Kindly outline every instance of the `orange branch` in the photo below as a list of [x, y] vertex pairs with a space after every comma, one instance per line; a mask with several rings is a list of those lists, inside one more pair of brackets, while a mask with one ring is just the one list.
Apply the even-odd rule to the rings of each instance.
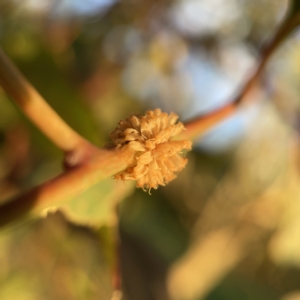
[[4, 90], [19, 107], [28, 118], [60, 149], [67, 153], [73, 152], [82, 147], [88, 147], [88, 142], [64, 122], [60, 117], [48, 104], [29, 82], [24, 77], [0, 48], [0, 84]]
[[300, 13], [293, 11], [289, 11], [284, 21], [279, 26], [272, 39], [265, 44], [261, 51], [260, 55], [261, 57], [251, 76], [241, 90], [236, 98], [229, 104], [208, 114], [198, 117], [191, 121], [186, 123], [186, 131], [179, 135], [178, 139], [193, 139], [202, 134], [219, 122], [225, 119], [236, 112], [243, 103], [247, 101], [249, 94], [253, 91], [260, 76], [263, 71], [265, 66], [274, 52], [289, 35], [297, 28], [300, 23]]
[[190, 121], [185, 123], [185, 125], [186, 131], [184, 131], [175, 139], [186, 140], [195, 139], [221, 121], [225, 119], [231, 115], [236, 112], [236, 105], [234, 104], [230, 104], [223, 107], [207, 115], [202, 116]]
[[262, 48], [260, 52], [260, 60], [257, 65], [252, 75], [243, 87], [238, 95], [233, 102], [238, 104], [244, 100], [246, 94], [254, 87], [258, 80], [265, 66], [269, 60], [272, 55], [286, 38], [297, 28], [300, 22], [300, 13], [295, 13], [292, 11], [287, 14], [287, 15], [283, 22], [279, 25], [277, 30], [274, 35]]
[[83, 192], [103, 179], [113, 175], [127, 167], [133, 161], [133, 153], [128, 147], [121, 150], [100, 150], [95, 157], [83, 165], [72, 169], [14, 198], [0, 206], [0, 227], [8, 224], [17, 218], [27, 215], [29, 213], [38, 213], [44, 208], [58, 205], [66, 201], [74, 196]]

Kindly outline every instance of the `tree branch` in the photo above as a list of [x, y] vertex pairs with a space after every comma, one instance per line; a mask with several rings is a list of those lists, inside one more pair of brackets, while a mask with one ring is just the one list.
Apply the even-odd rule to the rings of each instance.
[[252, 75], [243, 87], [238, 95], [233, 102], [237, 104], [243, 101], [246, 95], [253, 87], [257, 82], [266, 64], [269, 60], [272, 55], [286, 38], [297, 28], [300, 23], [300, 13], [294, 9], [291, 9], [287, 14], [283, 22], [279, 25], [277, 30], [271, 39], [265, 43], [261, 49], [260, 54], [260, 60], [257, 65]]
[[192, 139], [204, 133], [219, 122], [234, 114], [246, 100], [255, 87], [263, 71], [265, 66], [275, 51], [281, 44], [300, 24], [300, 9], [299, 0], [295, 0], [294, 5], [288, 13], [283, 21], [279, 26], [272, 38], [264, 44], [260, 53], [260, 58], [252, 74], [240, 91], [230, 104], [228, 104], [208, 114], [199, 116], [191, 121], [187, 122], [185, 126], [187, 130], [181, 133], [178, 139]]
[[127, 167], [133, 161], [133, 151], [126, 147], [124, 149], [118, 150], [99, 150], [96, 156], [91, 159], [86, 163], [80, 166], [67, 171], [56, 177], [28, 191], [13, 198], [0, 206], [0, 227], [7, 225], [16, 219], [25, 216], [29, 213], [36, 214], [45, 208], [58, 205], [83, 192], [99, 182], [103, 179], [113, 175]]
[[66, 166], [69, 167], [69, 160], [71, 167], [81, 163], [81, 160], [90, 155], [86, 152], [94, 152], [94, 147], [87, 141], [63, 121], [60, 117], [48, 104], [29, 82], [24, 77], [0, 48], [0, 84], [4, 90], [10, 97], [11, 100], [16, 103], [23, 112], [48, 138], [59, 148], [67, 154]]

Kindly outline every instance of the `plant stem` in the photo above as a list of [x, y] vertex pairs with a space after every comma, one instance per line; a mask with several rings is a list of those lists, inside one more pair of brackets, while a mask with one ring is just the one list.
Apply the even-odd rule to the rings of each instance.
[[232, 104], [229, 104], [213, 112], [206, 115], [200, 116], [186, 123], [185, 122], [185, 126], [186, 130], [176, 137], [176, 140], [188, 140], [192, 139], [192, 140], [200, 136], [219, 122], [225, 119], [229, 116], [236, 112], [236, 105]]
[[234, 103], [238, 104], [242, 102], [246, 95], [257, 82], [266, 64], [269, 60], [272, 55], [286, 38], [297, 28], [300, 23], [300, 13], [294, 13], [294, 11], [289, 11], [287, 15], [283, 21], [279, 26], [273, 37], [268, 41], [265, 44], [262, 48], [260, 52], [260, 60], [257, 65], [252, 75], [243, 87], [238, 95], [234, 101]]
[[45, 208], [58, 205], [64, 202], [78, 194], [83, 192], [102, 180], [126, 168], [133, 161], [133, 152], [128, 147], [121, 150], [99, 150], [96, 156], [91, 159], [84, 164], [78, 167], [72, 169], [18, 196], [5, 203], [0, 206], [0, 228], [10, 223], [20, 217], [26, 216], [29, 212], [34, 214], [38, 213]]
[[0, 84], [4, 90], [30, 120], [60, 149], [67, 153], [69, 153], [82, 146], [88, 144], [88, 142], [64, 122], [61, 118], [48, 104], [29, 82], [23, 76], [1, 49], [0, 50]]
[[286, 16], [283, 22], [279, 26], [272, 39], [263, 46], [260, 55], [260, 59], [255, 68], [251, 76], [241, 90], [236, 98], [230, 103], [208, 114], [199, 116], [193, 120], [187, 122], [185, 126], [187, 130], [181, 133], [176, 139], [193, 139], [202, 134], [219, 122], [232, 115], [233, 115], [248, 98], [249, 94], [253, 91], [265, 66], [274, 52], [289, 35], [297, 28], [300, 23], [300, 13], [292, 9]]

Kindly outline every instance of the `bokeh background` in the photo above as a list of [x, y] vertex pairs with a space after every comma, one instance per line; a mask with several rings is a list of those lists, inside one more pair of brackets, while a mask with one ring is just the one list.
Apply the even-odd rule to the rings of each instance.
[[[62, 209], [43, 214], [40, 218], [16, 225], [0, 232], [0, 300], [81, 299], [111, 299], [113, 268], [116, 260], [115, 243], [119, 238], [124, 300], [300, 300], [300, 184], [299, 172], [300, 46], [298, 31], [275, 53], [246, 104], [231, 117], [219, 123], [196, 141], [186, 169], [168, 186], [148, 194], [126, 183], [116, 183], [110, 178], [74, 199], [68, 199]], [[67, 123], [98, 146], [103, 147], [108, 141], [108, 136], [120, 119], [158, 107], [167, 112], [176, 112], [182, 121], [210, 112], [231, 101], [249, 76], [257, 60], [260, 47], [270, 37], [288, 9], [288, 2], [283, 0], [85, 0], [0, 0], [0, 44], [23, 73]], [[0, 89], [0, 202], [23, 190], [41, 183], [61, 172], [62, 154], [29, 122]], [[118, 238], [115, 230], [118, 225]]]

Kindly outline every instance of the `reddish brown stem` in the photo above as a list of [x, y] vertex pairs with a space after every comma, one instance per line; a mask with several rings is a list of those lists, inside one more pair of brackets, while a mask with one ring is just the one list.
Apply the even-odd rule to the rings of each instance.
[[81, 136], [64, 122], [60, 117], [48, 104], [29, 82], [24, 77], [0, 48], [0, 85], [9, 96], [11, 100], [15, 102], [23, 112], [48, 138], [59, 148], [69, 155], [67, 156], [66, 165], [71, 166], [78, 164], [87, 157], [90, 156], [89, 152], [94, 152], [94, 148]]
[[195, 138], [199, 137], [209, 129], [222, 120], [226, 119], [229, 116], [236, 112], [236, 105], [234, 104], [230, 104], [217, 110], [207, 115], [202, 116], [195, 118], [195, 119], [185, 123], [185, 125], [186, 131], [183, 131], [180, 135], [176, 137], [176, 139], [183, 140], [195, 139]]
[[50, 180], [45, 183], [30, 190], [16, 197], [10, 201], [0, 206], [0, 227], [8, 224], [17, 218], [21, 217], [31, 212], [36, 214], [45, 208], [58, 205], [68, 200], [74, 196], [83, 192], [103, 179], [117, 173], [125, 168], [132, 162], [133, 156], [132, 151], [127, 148], [120, 150], [102, 150], [92, 159], [83, 165], [66, 172]]
[[273, 37], [270, 41], [265, 44], [261, 51], [260, 55], [260, 59], [251, 76], [241, 90], [238, 95], [231, 103], [212, 112], [208, 114], [198, 117], [193, 120], [186, 123], [186, 131], [181, 134], [177, 139], [192, 139], [204, 133], [213, 126], [236, 112], [239, 107], [247, 100], [249, 95], [253, 90], [265, 66], [274, 52], [278, 47], [294, 30], [300, 23], [300, 13], [296, 13], [290, 12], [282, 23], [278, 28]]
[[243, 87], [238, 95], [233, 102], [237, 104], [241, 103], [245, 98], [246, 94], [250, 91], [257, 82], [265, 66], [274, 52], [281, 44], [294, 30], [299, 25], [300, 21], [300, 14], [293, 14], [292, 12], [287, 14], [287, 16], [284, 20], [279, 26], [273, 37], [263, 46], [260, 52], [260, 60], [257, 65], [252, 75]]

